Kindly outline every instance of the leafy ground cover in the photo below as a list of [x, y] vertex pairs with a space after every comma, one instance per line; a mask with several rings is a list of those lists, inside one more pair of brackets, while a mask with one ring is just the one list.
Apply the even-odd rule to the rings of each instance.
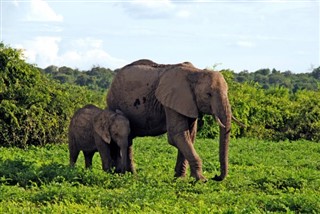
[[27, 149], [11, 148], [0, 148], [0, 213], [264, 213], [268, 212], [291, 213], [320, 213], [320, 144], [308, 141], [284, 142], [272, 142], [260, 140], [242, 139], [233, 139], [230, 144], [229, 173], [227, 179], [221, 182], [216, 182], [210, 179], [217, 173], [219, 168], [218, 157], [218, 141], [209, 139], [198, 139], [196, 143], [197, 150], [203, 161], [203, 168], [204, 174], [209, 180], [205, 183], [195, 183], [192, 178], [174, 179], [173, 172], [176, 156], [176, 149], [167, 143], [165, 137], [153, 138], [137, 138], [134, 143], [135, 161], [137, 174], [116, 175], [103, 172], [98, 154], [95, 155], [92, 171], [84, 169], [84, 160], [81, 154], [75, 168], [69, 168], [68, 163], [68, 149], [66, 144], [58, 145], [47, 145], [43, 147], [32, 146]]

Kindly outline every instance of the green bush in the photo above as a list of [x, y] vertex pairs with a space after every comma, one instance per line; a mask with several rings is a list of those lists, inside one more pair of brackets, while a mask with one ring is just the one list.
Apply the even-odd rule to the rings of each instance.
[[59, 143], [65, 141], [69, 120], [74, 111], [81, 106], [88, 103], [94, 103], [101, 106], [105, 105], [104, 100], [105, 95], [101, 93], [91, 91], [83, 87], [69, 85], [67, 84], [60, 84], [55, 81], [48, 78], [36, 67], [25, 62], [21, 51], [6, 46], [0, 42], [0, 138], [0, 145], [5, 146], [15, 146], [24, 147], [28, 145], [43, 145], [47, 143]]
[[[293, 92], [287, 88], [281, 87], [272, 87], [265, 89], [257, 83], [253, 82], [238, 83], [233, 80], [233, 71], [226, 70], [222, 72], [229, 85], [229, 97], [232, 108], [233, 115], [245, 124], [245, 129], [236, 124], [232, 123], [232, 137], [248, 137], [253, 138], [274, 140], [278, 141], [287, 139], [292, 140], [305, 139], [320, 142], [320, 104], [319, 106], [320, 95], [319, 91], [300, 90]], [[219, 135], [219, 129], [212, 116], [207, 115], [203, 117], [203, 125], [199, 130], [198, 136], [205, 137], [214, 138]]]

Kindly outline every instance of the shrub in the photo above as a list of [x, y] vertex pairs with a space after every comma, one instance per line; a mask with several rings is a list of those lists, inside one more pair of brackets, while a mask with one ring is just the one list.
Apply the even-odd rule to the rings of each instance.
[[65, 141], [69, 119], [75, 110], [81, 106], [88, 103], [93, 103], [102, 106], [104, 94], [88, 90], [84, 87], [74, 86], [66, 84], [62, 85], [53, 80], [49, 79], [34, 66], [29, 64], [24, 61], [22, 51], [8, 47], [1, 43], [0, 44], [0, 135], [0, 145], [5, 146], [9, 145], [23, 147], [30, 145], [43, 145], [50, 142], [59, 143]]
[[[229, 98], [232, 108], [233, 115], [245, 124], [245, 129], [232, 123], [232, 137], [247, 137], [274, 140], [278, 141], [287, 139], [292, 140], [305, 139], [320, 142], [320, 107], [319, 103], [320, 97], [320, 91], [299, 90], [294, 93], [287, 88], [281, 87], [272, 87], [265, 89], [257, 83], [253, 82], [238, 83], [233, 80], [233, 72], [228, 70], [221, 71], [229, 85]], [[199, 136], [214, 138], [219, 135], [219, 129], [212, 116], [207, 115], [203, 117], [203, 125], [199, 130]]]

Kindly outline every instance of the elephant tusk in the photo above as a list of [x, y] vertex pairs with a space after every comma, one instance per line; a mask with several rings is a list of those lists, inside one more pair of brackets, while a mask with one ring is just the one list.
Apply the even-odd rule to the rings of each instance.
[[225, 128], [227, 128], [225, 126], [221, 121], [218, 116], [215, 115], [215, 118], [220, 127]]
[[244, 128], [246, 127], [246, 125], [242, 123], [232, 115], [232, 120], [234, 121], [240, 126]]

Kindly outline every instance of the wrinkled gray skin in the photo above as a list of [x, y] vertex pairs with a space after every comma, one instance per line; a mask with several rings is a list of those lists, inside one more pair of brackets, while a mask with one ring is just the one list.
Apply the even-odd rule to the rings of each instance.
[[[221, 181], [227, 176], [228, 170], [228, 147], [230, 135], [231, 121], [233, 119], [227, 93], [228, 87], [226, 82], [222, 75], [218, 72], [197, 69], [189, 62], [171, 65], [164, 65], [155, 63], [149, 60], [139, 60], [128, 65], [118, 70], [107, 96], [107, 104], [109, 108], [113, 110], [118, 109], [122, 111], [130, 121], [131, 128], [130, 141], [138, 136], [155, 136], [167, 132], [169, 143], [178, 149], [177, 161], [175, 168], [175, 176], [180, 177], [185, 176], [188, 162], [191, 170], [191, 176], [198, 180], [206, 180], [202, 172], [202, 162], [193, 145], [195, 140], [197, 129], [197, 121], [200, 113], [213, 115], [220, 126], [219, 161], [220, 159], [220, 175], [214, 177], [214, 180]], [[132, 148], [130, 145], [129, 152], [130, 161], [132, 161]]]
[[129, 166], [128, 157], [128, 138], [130, 131], [130, 127], [128, 119], [124, 116], [122, 112], [118, 111], [103, 110], [93, 105], [87, 105], [77, 111], [72, 118], [69, 127], [69, 141], [70, 165], [74, 166], [81, 150], [83, 152], [85, 159], [85, 164], [86, 168], [92, 167], [92, 159], [94, 154], [98, 151], [101, 157], [103, 170], [110, 171], [114, 167], [116, 168], [116, 172], [120, 173], [124, 173], [127, 171], [131, 171]]

